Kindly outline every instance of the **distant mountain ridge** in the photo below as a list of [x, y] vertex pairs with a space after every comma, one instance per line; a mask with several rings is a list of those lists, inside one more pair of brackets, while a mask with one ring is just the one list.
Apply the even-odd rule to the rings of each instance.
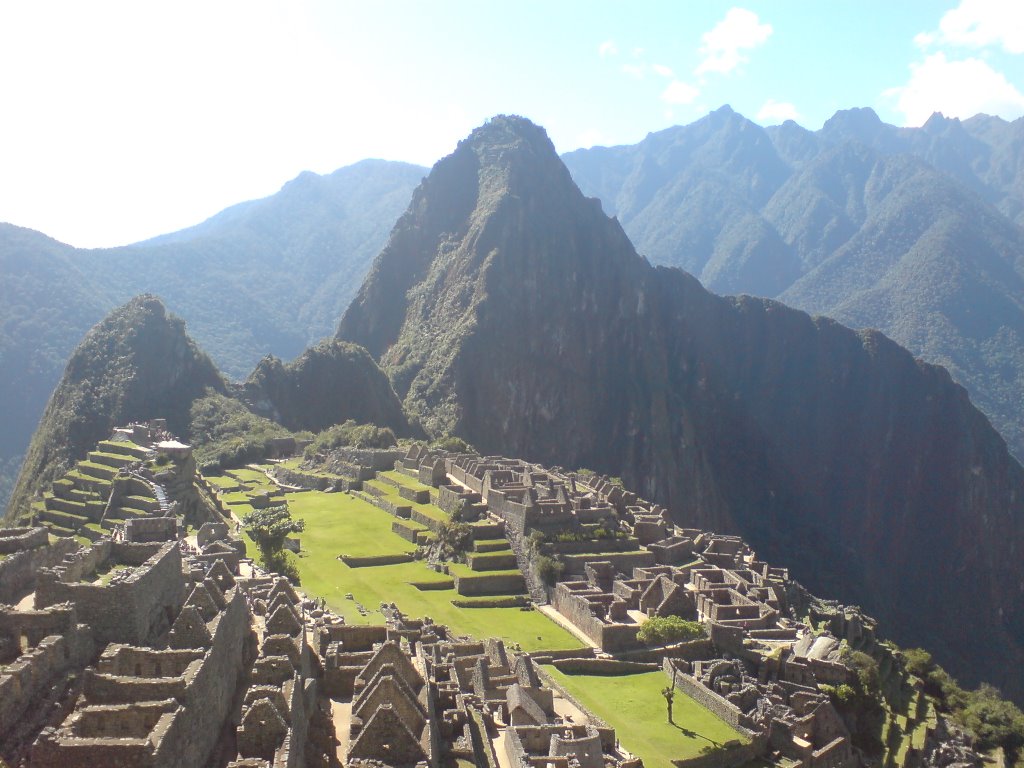
[[766, 130], [725, 107], [694, 123], [651, 134], [638, 145], [573, 151], [563, 158], [584, 193], [600, 197], [607, 212], [616, 215], [638, 250], [656, 263], [683, 267], [716, 293], [763, 295], [855, 327], [876, 327], [927, 360], [947, 367], [1001, 432], [1018, 458], [1024, 453], [1024, 119], [1009, 123], [983, 114], [962, 122], [935, 114], [922, 128], [898, 128], [883, 123], [870, 108], [840, 111], [815, 133], [790, 122]]
[[[877, 331], [857, 332], [765, 299], [714, 297], [683, 271], [651, 265], [637, 254], [620, 225], [579, 192], [543, 130], [523, 118], [497, 117], [475, 131], [423, 181], [340, 324], [337, 337], [363, 345], [379, 358], [409, 412], [434, 435], [457, 434], [487, 453], [512, 453], [545, 463], [621, 474], [629, 487], [670, 506], [678, 521], [743, 535], [770, 559], [785, 559], [798, 579], [883, 617], [899, 642], [926, 645], [965, 680], [994, 679], [1017, 697], [1024, 692], [1018, 664], [1024, 660], [1024, 571], [1014, 546], [1024, 532], [1024, 468], [1008, 454], [1005, 443], [944, 370], [921, 362]], [[748, 178], [767, 182], [777, 165], [768, 162]], [[743, 154], [722, 144], [716, 151], [723, 160]], [[772, 197], [753, 180], [748, 196]]]
[[26, 229], [0, 223], [0, 365], [0, 502], [0, 511], [6, 506], [11, 484], [38, 421], [68, 359], [83, 335], [113, 308], [144, 292], [159, 294], [173, 312], [188, 319], [190, 330], [230, 378], [244, 379], [260, 359], [269, 354], [288, 360], [330, 333], [426, 169], [402, 163], [370, 159], [323, 176], [305, 172], [269, 198], [238, 204], [197, 226], [131, 246], [96, 250], [76, 249]]

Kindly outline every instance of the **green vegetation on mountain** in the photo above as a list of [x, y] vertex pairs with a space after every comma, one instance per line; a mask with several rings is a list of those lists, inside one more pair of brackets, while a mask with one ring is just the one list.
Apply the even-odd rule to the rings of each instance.
[[[215, 471], [220, 468], [240, 467], [250, 462], [262, 461], [268, 454], [270, 441], [282, 438], [296, 437], [293, 433], [279, 424], [253, 413], [240, 401], [214, 390], [208, 390], [205, 395], [192, 403], [189, 416], [188, 440], [194, 447], [197, 464], [205, 471]], [[312, 437], [303, 433], [300, 437]]]
[[307, 455], [313, 455], [340, 447], [371, 448], [388, 448], [394, 446], [398, 443], [392, 430], [386, 427], [382, 428], [371, 424], [358, 424], [351, 419], [341, 424], [328, 428], [317, 435], [306, 449]]
[[[876, 614], [903, 644], [924, 644], [964, 679], [995, 678], [1024, 659], [1024, 598], [1016, 587], [1024, 577], [1014, 544], [1024, 533], [1024, 469], [1010, 456], [1002, 439], [944, 370], [919, 361], [879, 332], [858, 332], [763, 299], [715, 297], [682, 271], [652, 266], [637, 254], [620, 226], [577, 189], [543, 130], [520, 118], [498, 117], [478, 129], [434, 169], [417, 191], [339, 326], [339, 337], [363, 345], [380, 359], [406, 409], [432, 435], [458, 435], [486, 453], [516, 455], [554, 465], [592, 467], [665, 504], [686, 524], [742, 534], [767, 560], [785, 562], [804, 584]], [[767, 162], [749, 175], [748, 199], [768, 201], [781, 164]], [[737, 124], [732, 143], [717, 139], [710, 160], [742, 161], [747, 128]], [[1015, 696], [1024, 691], [1024, 681], [1017, 674], [1004, 685]], [[958, 622], [948, 622], [949, 604], [957, 605]]]
[[577, 151], [564, 157], [582, 191], [599, 197], [609, 213], [616, 214], [639, 251], [656, 263], [683, 267], [717, 293], [742, 293], [775, 298], [812, 313], [826, 315], [853, 327], [877, 328], [929, 362], [944, 365], [1000, 431], [1018, 458], [1024, 458], [1024, 232], [1024, 172], [1020, 171], [1021, 123], [980, 116], [963, 122], [934, 115], [923, 128], [907, 129], [883, 124], [870, 108], [839, 112], [815, 133], [791, 123], [765, 130], [725, 107], [696, 122], [651, 134], [638, 145]]
[[210, 360], [186, 335], [183, 321], [167, 313], [162, 303], [155, 297], [144, 294], [114, 311], [86, 335], [71, 357], [60, 384], [54, 392], [31, 443], [13, 493], [9, 513], [16, 515], [27, 511], [31, 497], [66, 472], [77, 459], [81, 459], [99, 441], [108, 437], [115, 426], [158, 417], [166, 418], [170, 429], [179, 435], [188, 433], [191, 405], [209, 389], [222, 392], [226, 386]]
[[285, 364], [275, 357], [264, 358], [245, 382], [245, 397], [254, 410], [294, 430], [320, 431], [330, 426], [350, 420], [387, 427], [400, 434], [407, 434], [409, 430], [401, 405], [386, 376], [366, 350], [356, 345], [334, 340], [326, 340], [307, 350], [291, 363]]

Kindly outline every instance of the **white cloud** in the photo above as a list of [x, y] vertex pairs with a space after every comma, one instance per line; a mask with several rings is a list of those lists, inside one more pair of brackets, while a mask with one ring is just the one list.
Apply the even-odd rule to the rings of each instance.
[[703, 59], [695, 71], [698, 75], [706, 72], [729, 73], [749, 59], [745, 52], [764, 44], [773, 32], [772, 26], [766, 23], [762, 24], [757, 14], [747, 9], [734, 7], [728, 11], [722, 21], [702, 36], [703, 43], [700, 49]]
[[660, 64], [655, 64], [651, 67], [655, 73], [661, 76], [666, 78], [670, 78], [674, 77], [673, 71], [670, 67]]
[[642, 65], [630, 64], [625, 64], [621, 67], [623, 72], [637, 78], [641, 78], [644, 73], [644, 68]]
[[991, 46], [999, 46], [1010, 54], [1024, 54], [1024, 4], [1018, 0], [961, 0], [960, 5], [944, 14], [940, 22], [938, 33], [923, 33], [915, 38], [915, 42], [929, 44], [937, 41], [956, 46], [975, 48], [985, 48]]
[[609, 56], [617, 55], [619, 51], [615, 42], [611, 40], [608, 40], [601, 43], [598, 49], [599, 55], [603, 58]]
[[700, 94], [699, 89], [687, 83], [677, 80], [673, 80], [665, 89], [661, 95], [662, 100], [670, 104], [681, 105], [691, 104]]
[[788, 102], [777, 102], [772, 99], [768, 99], [760, 109], [756, 116], [757, 120], [763, 123], [775, 124], [779, 124], [788, 120], [799, 121], [802, 117], [793, 104]]
[[1024, 95], [999, 72], [992, 69], [988, 63], [980, 59], [948, 60], [944, 53], [939, 52], [929, 56], [922, 62], [911, 65], [910, 81], [904, 86], [887, 90], [883, 95], [896, 100], [896, 108], [905, 116], [904, 125], [920, 126], [936, 111], [948, 117], [967, 118], [979, 113], [997, 115], [1006, 119], [1016, 119], [1024, 114]]

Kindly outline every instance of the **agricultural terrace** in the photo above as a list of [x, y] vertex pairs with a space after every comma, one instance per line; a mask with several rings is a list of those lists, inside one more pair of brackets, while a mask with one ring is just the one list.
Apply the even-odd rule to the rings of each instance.
[[[307, 526], [301, 536], [301, 554], [292, 557], [298, 569], [303, 591], [312, 596], [325, 598], [329, 607], [351, 623], [383, 623], [379, 608], [381, 602], [395, 603], [410, 616], [428, 616], [436, 622], [448, 625], [453, 631], [481, 638], [496, 636], [527, 651], [571, 649], [581, 647], [578, 639], [537, 610], [514, 607], [458, 607], [453, 600], [465, 606], [497, 599], [493, 597], [465, 597], [456, 593], [451, 576], [431, 571], [422, 560], [351, 568], [337, 558], [341, 555], [356, 557], [411, 556], [416, 546], [391, 530], [396, 518], [379, 508], [350, 494], [307, 491], [286, 495], [292, 516], [304, 520]], [[238, 470], [207, 478], [211, 484], [228, 492], [220, 496], [239, 518], [250, 512], [249, 494], [274, 490], [262, 471]], [[468, 567], [457, 564], [460, 573], [468, 574]]]

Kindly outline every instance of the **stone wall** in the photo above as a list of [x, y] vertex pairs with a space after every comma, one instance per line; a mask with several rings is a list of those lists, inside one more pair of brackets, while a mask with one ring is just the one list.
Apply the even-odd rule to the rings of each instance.
[[14, 528], [0, 529], [0, 554], [9, 554], [48, 545], [48, 533], [45, 527], [40, 526], [32, 528]]
[[[97, 643], [122, 642], [137, 645], [145, 644], [167, 629], [185, 601], [185, 581], [181, 571], [181, 553], [174, 541], [159, 546], [157, 552], [140, 564], [125, 581], [101, 585], [60, 580], [54, 571], [40, 573], [36, 596], [37, 605], [41, 607], [66, 602], [74, 604], [81, 615], [87, 617]], [[134, 545], [114, 544], [118, 562], [132, 564], [155, 545]], [[106, 540], [95, 545], [68, 571], [72, 575], [106, 550], [110, 557], [111, 542]]]
[[250, 613], [240, 589], [234, 588], [225, 595], [226, 607], [214, 620], [213, 643], [204, 657], [200, 668], [188, 686], [188, 692], [184, 705], [160, 740], [156, 755], [157, 764], [169, 768], [173, 766], [204, 765], [220, 736], [223, 724], [229, 715], [247, 658], [244, 651], [250, 631]]
[[669, 659], [665, 659], [662, 667], [669, 679], [674, 681], [675, 687], [749, 738], [753, 737], [749, 720], [737, 707], [723, 697], [703, 685], [691, 675], [675, 669]]
[[523, 592], [525, 588], [525, 581], [522, 575], [518, 572], [514, 574], [496, 574], [490, 575], [484, 574], [461, 578], [457, 575], [453, 575], [456, 590], [460, 595], [468, 596], [504, 594]]
[[0, 604], [16, 604], [22, 597], [35, 589], [37, 581], [37, 571], [41, 568], [48, 568], [57, 565], [78, 548], [78, 543], [72, 538], [63, 538], [51, 545], [22, 551], [7, 555], [0, 563]]
[[755, 736], [748, 743], [729, 743], [713, 751], [687, 759], [673, 760], [673, 765], [677, 768], [735, 768], [746, 764], [765, 754], [767, 747], [767, 734], [760, 734]]

